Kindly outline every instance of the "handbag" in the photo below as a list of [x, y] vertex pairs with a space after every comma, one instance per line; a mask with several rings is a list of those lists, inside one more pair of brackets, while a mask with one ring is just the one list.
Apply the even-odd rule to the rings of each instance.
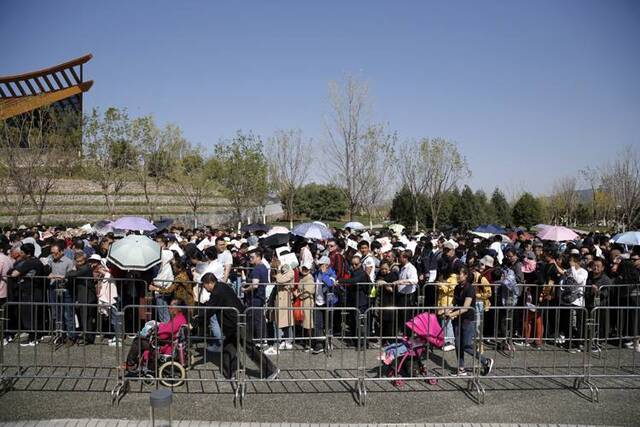
[[302, 305], [302, 299], [298, 296], [297, 296], [293, 298], [292, 307], [294, 307], [293, 314], [293, 319], [296, 324], [299, 324], [304, 322], [305, 316], [304, 310], [301, 309]]

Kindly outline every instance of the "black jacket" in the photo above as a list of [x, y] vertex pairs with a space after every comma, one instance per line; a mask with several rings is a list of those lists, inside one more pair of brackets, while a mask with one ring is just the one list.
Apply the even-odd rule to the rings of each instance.
[[208, 319], [211, 315], [216, 314], [224, 337], [233, 337], [237, 334], [238, 313], [244, 313], [245, 307], [231, 287], [224, 283], [218, 282], [211, 293], [209, 300], [204, 304], [208, 307], [213, 307], [215, 308], [206, 310], [206, 316]]
[[95, 304], [97, 300], [95, 281], [93, 278], [93, 272], [89, 264], [85, 264], [77, 270], [69, 271], [66, 276], [71, 286], [70, 287], [74, 290], [75, 300], [80, 303]]

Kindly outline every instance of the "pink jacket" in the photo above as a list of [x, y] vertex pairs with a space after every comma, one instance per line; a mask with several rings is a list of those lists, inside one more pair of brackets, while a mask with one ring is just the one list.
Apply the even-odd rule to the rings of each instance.
[[[158, 325], [157, 334], [158, 339], [164, 341], [166, 340], [173, 341], [177, 338], [180, 327], [187, 325], [187, 321], [185, 317], [182, 313], [178, 313], [175, 317], [167, 322], [161, 323]], [[159, 347], [159, 354], [173, 354], [173, 343], [169, 342]], [[146, 361], [149, 355], [149, 350], [145, 350], [143, 356]]]

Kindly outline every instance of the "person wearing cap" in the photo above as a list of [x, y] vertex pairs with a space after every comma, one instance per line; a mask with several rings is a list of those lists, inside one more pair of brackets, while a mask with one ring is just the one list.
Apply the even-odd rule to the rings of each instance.
[[[35, 251], [34, 245], [30, 243], [24, 243], [19, 247], [18, 258], [9, 276], [16, 281], [17, 293], [17, 302], [26, 303], [40, 303], [44, 301], [44, 266], [40, 260], [34, 257]], [[35, 308], [27, 304], [21, 304], [19, 308], [20, 316], [20, 323], [19, 327], [28, 334], [28, 342], [19, 344], [22, 346], [33, 346], [37, 344], [37, 330], [41, 330], [45, 327], [36, 323], [37, 319], [40, 323], [46, 318], [46, 314], [39, 308]]]
[[[473, 282], [476, 292], [475, 309], [477, 334], [479, 334], [484, 324], [485, 313], [488, 312], [491, 306], [491, 297], [493, 293], [491, 285], [491, 271], [493, 268], [493, 258], [487, 255], [483, 256], [476, 265], [470, 265], [469, 268], [473, 278]], [[483, 351], [482, 342], [480, 351]]]
[[[316, 289], [315, 296], [315, 304], [320, 310], [314, 310], [314, 334], [316, 338], [312, 346], [311, 353], [316, 354], [323, 352], [325, 347], [323, 344], [324, 340], [317, 338], [326, 336], [325, 329], [325, 323], [327, 323], [326, 328], [327, 331], [332, 330], [332, 317], [322, 308], [335, 306], [338, 302], [334, 289], [337, 279], [336, 273], [331, 266], [331, 262], [329, 256], [322, 256], [316, 263], [318, 268], [316, 269], [315, 276]], [[325, 344], [330, 345], [330, 343]]]

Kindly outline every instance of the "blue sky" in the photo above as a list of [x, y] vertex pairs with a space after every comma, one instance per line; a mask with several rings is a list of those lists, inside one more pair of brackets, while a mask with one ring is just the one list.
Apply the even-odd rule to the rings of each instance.
[[[387, 121], [402, 139], [439, 136], [457, 141], [473, 171], [469, 185], [490, 191], [497, 185], [508, 194], [525, 189], [538, 193], [550, 191], [554, 178], [611, 158], [622, 145], [639, 145], [640, 121], [640, 1], [458, 1], [454, 2], [298, 1], [215, 2], [211, 1], [48, 1], [4, 0], [0, 6], [0, 76], [49, 66], [89, 52], [94, 55], [84, 74], [96, 83], [85, 99], [85, 108], [114, 106], [127, 107], [132, 115], [153, 114], [159, 123], [177, 122], [191, 141], [209, 146], [243, 128], [267, 137], [278, 128], [299, 128], [319, 143], [324, 139], [324, 119], [329, 111], [327, 84], [349, 73], [368, 81], [373, 98], [375, 119]], [[317, 168], [313, 177], [322, 178], [325, 169]]]

